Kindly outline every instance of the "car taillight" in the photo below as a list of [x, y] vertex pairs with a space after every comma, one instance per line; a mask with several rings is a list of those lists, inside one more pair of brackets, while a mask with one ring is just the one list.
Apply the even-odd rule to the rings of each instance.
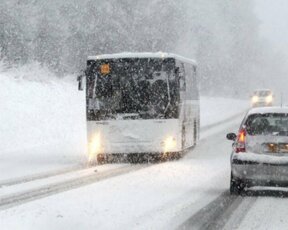
[[246, 148], [245, 144], [246, 138], [246, 130], [244, 129], [240, 129], [240, 131], [239, 131], [235, 145], [235, 152], [238, 153], [242, 152], [246, 152]]

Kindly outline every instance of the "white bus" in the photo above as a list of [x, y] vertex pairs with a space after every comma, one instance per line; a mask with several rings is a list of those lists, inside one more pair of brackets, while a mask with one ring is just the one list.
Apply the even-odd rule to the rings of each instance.
[[[186, 150], [195, 146], [199, 138], [199, 125], [200, 121], [199, 108], [199, 92], [197, 78], [197, 69], [195, 61], [171, 53], [120, 53], [88, 57], [85, 73], [86, 83], [86, 96], [87, 130], [89, 159], [103, 163], [116, 155], [125, 156], [130, 160], [134, 160], [141, 156], [160, 159], [181, 157]], [[83, 89], [82, 84], [83, 77], [79, 77], [79, 89]]]

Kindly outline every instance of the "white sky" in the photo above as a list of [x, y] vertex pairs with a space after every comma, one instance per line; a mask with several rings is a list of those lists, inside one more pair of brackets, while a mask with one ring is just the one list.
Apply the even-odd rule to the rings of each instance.
[[257, 14], [261, 22], [261, 29], [262, 35], [272, 41], [276, 48], [280, 49], [288, 53], [288, 0], [255, 0], [256, 4], [255, 5], [256, 14]]

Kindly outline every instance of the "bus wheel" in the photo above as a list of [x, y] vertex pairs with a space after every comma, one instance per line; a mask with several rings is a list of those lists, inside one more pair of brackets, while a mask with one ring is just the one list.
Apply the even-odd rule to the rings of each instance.
[[98, 164], [105, 164], [107, 160], [106, 159], [105, 155], [103, 154], [98, 154], [97, 156], [97, 160]]
[[180, 152], [171, 152], [169, 155], [169, 160], [175, 161], [173, 160], [178, 160], [182, 157], [182, 153]]
[[180, 150], [179, 152], [175, 152], [174, 155], [174, 159], [177, 160], [181, 159], [183, 155], [183, 154]]

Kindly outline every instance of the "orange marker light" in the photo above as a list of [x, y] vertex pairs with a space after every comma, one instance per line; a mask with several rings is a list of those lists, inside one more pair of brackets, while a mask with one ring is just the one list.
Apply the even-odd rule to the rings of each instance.
[[246, 135], [245, 131], [241, 131], [239, 134], [239, 142], [245, 142], [245, 139]]
[[104, 74], [105, 75], [110, 73], [110, 65], [108, 64], [102, 64], [100, 68], [102, 68], [100, 70], [101, 74]]

